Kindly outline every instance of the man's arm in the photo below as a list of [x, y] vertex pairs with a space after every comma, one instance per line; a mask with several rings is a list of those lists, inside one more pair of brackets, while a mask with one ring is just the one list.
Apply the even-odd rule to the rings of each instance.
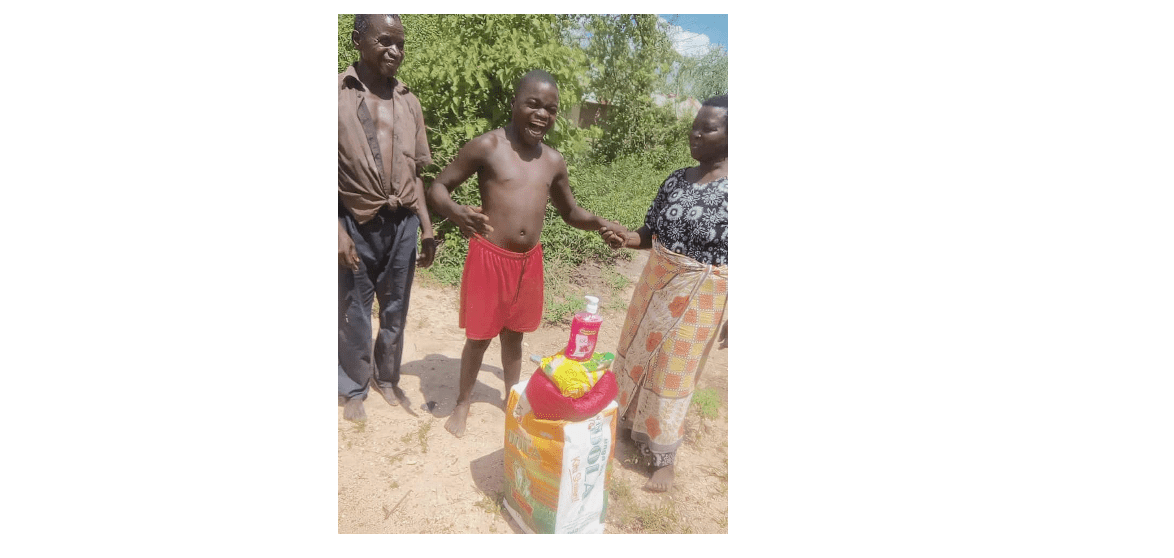
[[484, 135], [472, 140], [462, 147], [452, 162], [436, 177], [427, 191], [427, 203], [433, 210], [454, 222], [465, 236], [471, 236], [474, 232], [485, 236], [493, 230], [488, 222], [489, 218], [481, 212], [481, 208], [458, 204], [451, 198], [451, 192], [479, 170], [487, 155], [489, 138]]
[[356, 248], [351, 238], [342, 225], [341, 218], [338, 224], [338, 246], [339, 262], [340, 266], [346, 267], [354, 271], [358, 271], [359, 267], [359, 260]]
[[421, 230], [420, 241], [421, 250], [417, 257], [417, 266], [428, 268], [434, 260], [436, 249], [432, 224], [425, 196], [426, 194], [422, 176], [424, 167], [432, 163], [430, 150], [427, 139], [426, 126], [423, 117], [423, 109], [415, 95], [408, 94], [409, 107], [414, 115], [416, 132], [415, 139], [415, 173], [413, 187], [416, 191], [414, 212], [418, 215]]
[[431, 266], [435, 257], [436, 247], [433, 228], [429, 211], [426, 202], [423, 180], [420, 174], [421, 169], [418, 168], [415, 180], [418, 191], [416, 202], [416, 212], [419, 218], [421, 231], [420, 240], [421, 251], [417, 256], [417, 266], [426, 268]]

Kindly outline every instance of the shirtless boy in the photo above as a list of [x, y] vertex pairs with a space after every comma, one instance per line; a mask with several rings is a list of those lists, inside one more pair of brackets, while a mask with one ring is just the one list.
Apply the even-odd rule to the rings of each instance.
[[[548, 197], [566, 223], [581, 230], [614, 231], [623, 236], [624, 227], [603, 219], [578, 206], [570, 189], [566, 162], [559, 152], [541, 142], [555, 122], [559, 100], [558, 87], [550, 73], [535, 69], [519, 79], [511, 105], [512, 117], [508, 125], [476, 137], [461, 148], [455, 159], [436, 178], [427, 192], [429, 206], [458, 225], [462, 233], [471, 239], [463, 274], [461, 293], [460, 326], [465, 329], [467, 339], [462, 353], [458, 403], [444, 427], [459, 438], [465, 431], [471, 396], [485, 351], [494, 337], [500, 338], [506, 399], [520, 377], [523, 333], [535, 331], [541, 322], [543, 302], [543, 264], [540, 237]], [[476, 172], [483, 206], [479, 208], [454, 203], [450, 193]]]

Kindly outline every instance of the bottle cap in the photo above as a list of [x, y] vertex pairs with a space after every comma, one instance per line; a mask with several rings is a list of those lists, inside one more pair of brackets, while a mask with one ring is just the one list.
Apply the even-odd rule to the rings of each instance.
[[593, 314], [597, 314], [598, 308], [599, 299], [598, 297], [587, 295], [585, 298], [587, 302], [586, 307], [586, 311]]

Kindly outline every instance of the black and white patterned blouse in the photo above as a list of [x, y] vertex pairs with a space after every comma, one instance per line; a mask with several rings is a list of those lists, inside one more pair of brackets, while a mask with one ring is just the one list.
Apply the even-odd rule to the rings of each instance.
[[703, 184], [695, 184], [685, 179], [685, 169], [680, 169], [669, 175], [660, 188], [646, 215], [645, 226], [657, 236], [660, 243], [672, 251], [686, 255], [702, 263], [720, 266], [728, 264], [728, 240], [727, 235], [728, 213], [728, 176]]

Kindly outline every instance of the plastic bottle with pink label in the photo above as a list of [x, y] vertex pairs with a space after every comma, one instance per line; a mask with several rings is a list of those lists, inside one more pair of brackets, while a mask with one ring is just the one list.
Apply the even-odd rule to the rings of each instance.
[[590, 359], [594, 353], [599, 331], [603, 318], [598, 312], [599, 297], [591, 296], [586, 296], [586, 309], [575, 314], [572, 320], [570, 337], [564, 352], [564, 357], [578, 361], [585, 361]]

